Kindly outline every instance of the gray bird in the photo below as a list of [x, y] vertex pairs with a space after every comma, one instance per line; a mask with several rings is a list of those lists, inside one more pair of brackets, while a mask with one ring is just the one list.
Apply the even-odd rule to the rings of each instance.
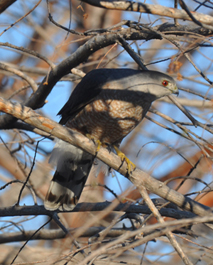
[[[173, 78], [165, 74], [154, 71], [142, 71], [130, 69], [97, 69], [88, 73], [75, 88], [67, 102], [58, 114], [61, 115], [60, 123], [75, 131], [79, 132], [103, 144], [118, 147], [125, 136], [133, 130], [144, 117], [154, 100], [172, 94], [178, 94], [178, 88]], [[73, 209], [77, 203], [82, 191], [94, 161], [94, 156], [74, 146], [59, 140], [58, 140], [51, 155], [50, 162], [56, 165], [56, 170], [44, 202], [45, 208], [52, 211], [57, 209], [69, 211]]]

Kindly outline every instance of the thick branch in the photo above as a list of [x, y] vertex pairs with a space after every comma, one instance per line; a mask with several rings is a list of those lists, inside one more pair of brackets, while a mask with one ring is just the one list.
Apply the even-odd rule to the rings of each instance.
[[[25, 231], [22, 233], [23, 232], [5, 233], [0, 235], [0, 244], [13, 242], [24, 241], [31, 239], [32, 240], [51, 240], [65, 238], [67, 235], [63, 230], [59, 229], [50, 229], [52, 230], [46, 229], [42, 229], [35, 234], [36, 230]], [[85, 232], [80, 235], [80, 237], [91, 237], [101, 232], [104, 228], [105, 227], [90, 227]], [[130, 229], [118, 229], [120, 228], [114, 229], [113, 228], [107, 233], [107, 237], [117, 237], [122, 235]], [[69, 234], [74, 234], [76, 231], [76, 229], [69, 229]]]
[[[188, 231], [180, 230], [179, 229], [184, 226], [208, 222], [212, 222], [213, 217], [208, 216], [204, 217], [197, 217], [180, 220], [167, 221], [162, 224], [159, 223], [155, 224], [148, 225], [139, 229], [133, 231], [128, 228], [121, 229], [123, 228], [111, 228], [107, 233], [106, 237], [118, 237], [125, 234], [126, 238], [136, 235], [140, 233], [143, 234], [143, 238], [145, 238], [149, 235], [151, 235], [155, 238], [163, 235], [167, 232], [177, 230], [177, 233], [185, 233], [190, 235], [196, 235], [196, 233]], [[63, 238], [68, 235], [60, 229], [51, 229], [53, 230], [42, 229], [35, 234], [35, 230], [25, 231], [24, 232], [6, 233], [0, 235], [0, 244], [5, 243], [19, 241], [23, 241], [31, 239], [32, 240], [38, 239], [46, 240], [50, 240]], [[91, 237], [101, 232], [106, 227], [89, 227], [85, 232], [80, 235], [80, 237]], [[80, 228], [69, 229], [69, 235], [75, 235], [75, 232]], [[153, 235], [153, 230], [154, 231], [159, 231], [159, 234], [157, 234]], [[166, 231], [165, 228], [171, 228]], [[151, 239], [147, 239], [147, 243]], [[136, 239], [134, 242], [138, 242]], [[128, 231], [131, 233], [126, 233]]]
[[[163, 16], [164, 17], [169, 17], [177, 19], [187, 20], [192, 21], [192, 19], [187, 13], [185, 10], [177, 9], [159, 5], [145, 4], [145, 3], [130, 1], [115, 1], [89, 0], [83, 0], [83, 2], [87, 3], [93, 6], [109, 9], [116, 10], [128, 11], [144, 13]], [[191, 12], [191, 13], [196, 20], [202, 23], [210, 25], [213, 25], [213, 17], [208, 15], [195, 12]]]
[[[197, 215], [203, 216], [208, 215], [212, 215], [210, 208], [199, 203], [171, 189], [163, 183], [152, 177], [144, 171], [137, 169], [129, 176], [127, 176], [127, 165], [125, 161], [121, 162], [120, 158], [112, 152], [111, 153], [105, 148], [101, 147], [98, 152], [97, 157], [112, 168], [116, 170], [126, 177], [139, 189], [142, 187], [144, 187], [151, 192], [169, 201], [174, 203], [181, 208], [192, 212]], [[24, 107], [19, 104], [15, 103], [15, 104], [1, 98], [0, 99], [0, 110], [13, 116], [50, 134], [69, 143], [79, 147], [89, 153], [95, 156], [97, 151], [97, 148], [93, 141], [82, 135], [74, 131], [68, 129], [55, 122], [48, 119], [38, 114], [34, 111], [27, 107]]]
[[[0, 217], [17, 216], [40, 215], [47, 215], [51, 217], [54, 213], [45, 209], [44, 206], [32, 205], [34, 206], [15, 206], [3, 208], [0, 208]], [[77, 204], [75, 208], [71, 211], [70, 212], [103, 211], [111, 205], [111, 203], [109, 202], [103, 202], [99, 203], [81, 203]], [[148, 206], [144, 205], [131, 205], [127, 203], [119, 203], [114, 209], [114, 211], [122, 211], [128, 213], [134, 213], [151, 214], [151, 212]], [[162, 208], [162, 209], [158, 211], [160, 212], [162, 216], [170, 217], [173, 218], [178, 219], [189, 218], [193, 218], [195, 215], [192, 213], [172, 208]], [[57, 213], [61, 213], [66, 211], [62, 211], [58, 210]]]

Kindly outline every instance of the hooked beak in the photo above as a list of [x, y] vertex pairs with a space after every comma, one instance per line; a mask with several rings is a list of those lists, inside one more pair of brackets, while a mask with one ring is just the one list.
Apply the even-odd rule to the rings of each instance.
[[178, 85], [176, 85], [173, 91], [173, 95], [174, 94], [178, 96], [179, 94], [179, 90], [177, 86]]

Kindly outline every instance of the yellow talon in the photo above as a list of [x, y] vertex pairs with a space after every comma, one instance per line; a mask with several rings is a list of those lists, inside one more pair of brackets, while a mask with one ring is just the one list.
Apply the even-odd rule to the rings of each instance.
[[136, 165], [127, 158], [124, 153], [119, 150], [118, 147], [114, 146], [114, 148], [117, 154], [121, 159], [123, 161], [125, 160], [127, 164], [127, 171], [129, 175], [130, 175], [132, 171], [136, 168]]
[[100, 140], [96, 140], [95, 143], [96, 141], [97, 147], [96, 152], [98, 152], [99, 151], [101, 146], [102, 146], [102, 144]]
[[[113, 146], [118, 156], [121, 158], [122, 162], [125, 161], [126, 161], [127, 165], [127, 171], [129, 175], [130, 175], [132, 171], [136, 168], [136, 165], [127, 158], [123, 152], [121, 152], [117, 146]], [[89, 134], [86, 134], [86, 136], [90, 139], [94, 141], [94, 142], [97, 146], [96, 153], [98, 153], [98, 151], [99, 151], [101, 147], [107, 147], [108, 145], [103, 143], [99, 140], [94, 138], [94, 137]]]
[[104, 143], [103, 145], [101, 141], [96, 139], [92, 136], [90, 134], [86, 134], [87, 138], [91, 139], [93, 142], [94, 140], [94, 142], [97, 146], [96, 153], [99, 151], [101, 146], [106, 147], [106, 146]]

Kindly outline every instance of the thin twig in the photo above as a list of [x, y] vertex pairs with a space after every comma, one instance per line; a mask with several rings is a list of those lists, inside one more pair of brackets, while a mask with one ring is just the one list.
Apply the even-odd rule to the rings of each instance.
[[[53, 69], [55, 66], [56, 65], [45, 56], [37, 52], [24, 47], [20, 47], [7, 42], [3, 43], [5, 42], [0, 42], [0, 46], [4, 47], [8, 47], [29, 55], [40, 59], [44, 61]], [[45, 71], [47, 70], [43, 69], [41, 70]]]
[[33, 9], [34, 11], [36, 7], [40, 4], [42, 0], [39, 0], [37, 4], [29, 11], [23, 16], [17, 20], [17, 21], [11, 24], [8, 28], [4, 29], [4, 30], [1, 34], [0, 32], [0, 36], [8, 30], [19, 22], [31, 13], [33, 12]]
[[139, 66], [142, 70], [147, 70], [146, 66], [143, 64], [142, 59], [131, 47], [125, 40], [123, 37], [120, 37], [118, 41], [117, 41], [129, 54], [135, 61]]
[[195, 127], [199, 126], [198, 125], [198, 121], [191, 115], [187, 109], [178, 102], [174, 96], [168, 96], [169, 99], [183, 112], [192, 122]]
[[16, 69], [9, 67], [8, 65], [1, 62], [0, 63], [0, 69], [2, 69], [6, 71], [8, 71], [20, 77], [26, 81], [31, 87], [34, 93], [37, 89], [37, 85], [33, 79], [26, 75], [22, 72]]
[[[159, 223], [164, 223], [164, 221], [162, 217], [152, 201], [151, 200], [145, 188], [140, 186], [139, 191], [140, 192], [142, 197], [149, 208], [152, 212], [154, 216], [155, 216]], [[191, 262], [183, 251], [180, 245], [176, 240], [174, 236], [171, 231], [170, 231], [166, 233], [166, 235], [170, 241], [171, 244], [174, 248], [178, 254], [181, 258], [184, 263], [184, 264], [189, 265], [193, 265], [192, 262]]]
[[58, 27], [68, 32], [69, 33], [71, 33], [77, 35], [83, 36], [84, 34], [71, 29], [65, 27], [57, 23], [53, 18], [51, 14], [49, 2], [49, 0], [45, 0], [47, 1], [48, 15], [48, 17], [50, 21], [51, 22]]
[[[24, 185], [25, 183], [25, 182], [18, 180], [14, 180], [12, 181], [11, 181], [0, 187], [0, 190], [2, 190], [6, 188], [8, 186], [14, 183], [20, 183]], [[35, 205], [37, 205], [37, 201], [36, 196], [34, 191], [30, 185], [26, 184], [26, 186], [30, 191], [32, 195], [34, 202]]]
[[28, 238], [21, 248], [20, 248], [18, 252], [10, 264], [10, 265], [14, 264], [15, 261], [20, 253], [31, 239], [33, 239], [34, 235], [36, 235], [36, 233], [40, 231], [43, 227], [47, 225], [52, 219], [51, 218], [46, 222], [33, 233], [30, 237], [31, 238]]
[[26, 186], [29, 179], [33, 170], [35, 163], [36, 156], [37, 152], [38, 144], [39, 146], [40, 141], [42, 141], [44, 138], [43, 139], [39, 140], [36, 145], [34, 156], [31, 168], [30, 167], [30, 171], [21, 189], [19, 193], [18, 199], [16, 205], [19, 205], [22, 193], [25, 187]]

